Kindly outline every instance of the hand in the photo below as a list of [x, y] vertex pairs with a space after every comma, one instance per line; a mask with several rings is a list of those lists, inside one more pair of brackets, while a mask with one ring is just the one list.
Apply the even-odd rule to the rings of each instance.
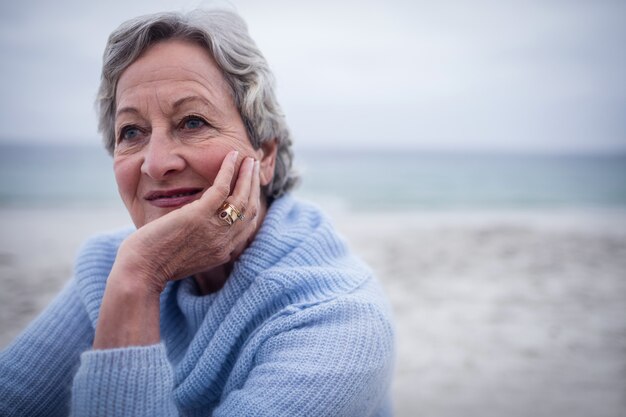
[[[120, 247], [114, 268], [119, 266], [126, 271], [124, 279], [143, 280], [146, 286], [159, 294], [169, 281], [179, 279], [207, 270], [234, 260], [243, 250], [257, 229], [258, 212], [261, 208], [259, 170], [259, 163], [250, 158], [245, 158], [241, 164], [234, 189], [230, 196], [230, 185], [234, 176], [238, 152], [233, 151], [226, 156], [212, 186], [205, 191], [201, 198], [143, 226], [127, 238]], [[217, 212], [225, 200], [245, 214], [245, 218], [230, 225], [218, 217]]]
[[[233, 260], [241, 253], [256, 230], [260, 211], [265, 209], [260, 200], [259, 162], [247, 157], [241, 165], [234, 190], [230, 195], [230, 185], [235, 173], [237, 152], [231, 152], [225, 158], [213, 184], [199, 199], [143, 226], [125, 240], [119, 248], [117, 257], [107, 281], [96, 329], [93, 347], [99, 349], [152, 344], [159, 342], [160, 294], [168, 281], [199, 273]], [[229, 225], [217, 216], [217, 211], [226, 200], [245, 214], [245, 220], [236, 221], [233, 225]]]

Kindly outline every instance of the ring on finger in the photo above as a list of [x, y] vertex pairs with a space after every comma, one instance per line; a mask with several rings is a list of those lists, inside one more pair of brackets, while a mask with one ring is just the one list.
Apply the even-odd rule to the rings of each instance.
[[225, 201], [218, 210], [218, 214], [219, 218], [225, 221], [228, 225], [232, 225], [238, 220], [243, 220], [244, 216], [235, 206]]

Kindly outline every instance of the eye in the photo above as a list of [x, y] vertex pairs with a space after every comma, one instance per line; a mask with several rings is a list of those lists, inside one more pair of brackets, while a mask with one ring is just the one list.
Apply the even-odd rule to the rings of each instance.
[[183, 128], [186, 129], [193, 130], [198, 129], [203, 127], [207, 124], [204, 120], [199, 117], [195, 116], [187, 116], [181, 123]]
[[131, 141], [139, 136], [141, 132], [140, 129], [135, 126], [126, 126], [124, 127], [123, 127], [120, 133], [120, 141], [127, 141], [127, 140]]

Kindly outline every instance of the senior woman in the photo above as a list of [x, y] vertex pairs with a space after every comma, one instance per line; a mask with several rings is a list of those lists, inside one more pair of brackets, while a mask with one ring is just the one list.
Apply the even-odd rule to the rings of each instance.
[[275, 98], [271, 73], [240, 18], [231, 11], [212, 11], [144, 16], [124, 23], [108, 38], [97, 105], [105, 145], [112, 154], [119, 192], [136, 228], [99, 235], [86, 243], [77, 257], [74, 277], [54, 301], [0, 356], [0, 415], [153, 416], [169, 415], [228, 416], [374, 416], [390, 415], [389, 387], [392, 370], [393, 340], [388, 306], [368, 268], [354, 256], [318, 209], [292, 198], [288, 192], [295, 184], [290, 134]]

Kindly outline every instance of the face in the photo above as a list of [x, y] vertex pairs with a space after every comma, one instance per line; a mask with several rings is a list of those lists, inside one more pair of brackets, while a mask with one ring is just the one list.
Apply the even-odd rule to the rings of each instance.
[[203, 48], [195, 44], [177, 40], [158, 43], [149, 49], [122, 73], [116, 91], [116, 118], [115, 122], [116, 144], [114, 154], [114, 171], [120, 194], [136, 226], [140, 227], [165, 214], [199, 198], [206, 189], [211, 186], [226, 154], [232, 150], [239, 150], [239, 164], [246, 155], [261, 161], [261, 185], [267, 185], [272, 179], [276, 151], [274, 141], [255, 151], [250, 143], [243, 121], [236, 107], [227, 83], [213, 59]]

